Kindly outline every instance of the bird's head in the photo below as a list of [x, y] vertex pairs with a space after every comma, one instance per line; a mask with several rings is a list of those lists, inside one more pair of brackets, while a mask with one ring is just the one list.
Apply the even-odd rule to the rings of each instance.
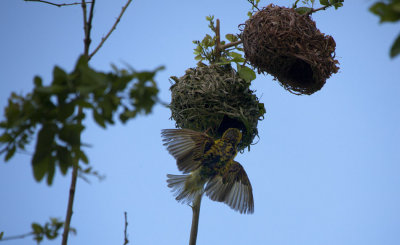
[[237, 146], [241, 140], [242, 138], [242, 134], [239, 129], [235, 128], [228, 128], [224, 133], [222, 137], [222, 140], [232, 143], [232, 144]]

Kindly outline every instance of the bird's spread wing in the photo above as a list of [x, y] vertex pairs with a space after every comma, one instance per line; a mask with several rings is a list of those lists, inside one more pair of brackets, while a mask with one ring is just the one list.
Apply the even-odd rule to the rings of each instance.
[[167, 147], [167, 149], [172, 156], [177, 160], [178, 169], [184, 173], [188, 173], [197, 169], [201, 164], [201, 159], [205, 152], [209, 150], [214, 143], [214, 139], [204, 133], [202, 133], [187, 129], [165, 129], [161, 131], [164, 143]]
[[205, 190], [206, 195], [212, 200], [226, 203], [229, 206], [233, 209], [242, 213], [254, 213], [254, 201], [252, 191], [252, 187], [247, 175], [243, 167], [238, 163], [239, 162], [234, 161], [230, 164], [228, 164], [227, 169], [220, 174], [212, 178], [207, 184]]

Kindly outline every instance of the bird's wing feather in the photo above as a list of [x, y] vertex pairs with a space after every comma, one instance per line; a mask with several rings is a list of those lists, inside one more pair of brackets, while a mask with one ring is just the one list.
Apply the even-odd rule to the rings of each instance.
[[247, 175], [243, 167], [238, 163], [238, 162], [234, 161], [229, 164], [226, 170], [222, 173], [212, 178], [207, 184], [205, 191], [206, 195], [212, 200], [226, 203], [229, 206], [233, 209], [242, 213], [254, 213], [254, 201], [252, 191], [252, 187]]
[[184, 173], [188, 173], [197, 169], [201, 164], [201, 158], [208, 149], [214, 144], [214, 140], [209, 136], [207, 134], [187, 129], [162, 129], [162, 134], [164, 145], [166, 145], [169, 152], [177, 161], [178, 169]]

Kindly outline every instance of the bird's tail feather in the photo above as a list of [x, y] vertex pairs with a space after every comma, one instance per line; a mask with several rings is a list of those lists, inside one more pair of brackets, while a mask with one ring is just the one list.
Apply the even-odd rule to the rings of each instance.
[[198, 182], [192, 174], [182, 175], [176, 175], [168, 174], [167, 177], [168, 177], [167, 181], [168, 185], [172, 190], [177, 201], [183, 203], [189, 204], [192, 203], [196, 196], [202, 194], [204, 190], [203, 185], [204, 187], [204, 183], [202, 184]]

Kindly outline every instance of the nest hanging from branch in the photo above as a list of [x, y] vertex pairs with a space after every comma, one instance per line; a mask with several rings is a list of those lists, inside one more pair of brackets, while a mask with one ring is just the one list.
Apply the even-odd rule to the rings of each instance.
[[295, 94], [305, 94], [309, 95], [321, 89], [325, 83], [327, 78], [338, 71], [338, 62], [335, 58], [335, 41], [331, 36], [325, 35], [318, 30], [314, 21], [307, 14], [303, 15], [297, 13], [294, 9], [276, 6], [271, 4], [253, 15], [250, 19], [245, 22], [241, 37], [243, 41], [244, 52], [246, 58], [253, 67], [257, 68], [258, 73], [262, 73], [267, 72], [275, 77], [285, 89]]
[[175, 77], [170, 77], [176, 83], [171, 86], [172, 98], [170, 106], [172, 114], [171, 118], [176, 121], [176, 126], [180, 128], [188, 128], [194, 130], [203, 132], [207, 130], [207, 134], [219, 139], [227, 128], [237, 128], [241, 130], [243, 135], [242, 140], [238, 147], [240, 151], [249, 147], [253, 140], [258, 134], [257, 126], [258, 120], [262, 120], [265, 112], [264, 105], [260, 103], [253, 91], [248, 88], [250, 84], [240, 78], [236, 71], [230, 66], [222, 66], [212, 65], [203, 67], [191, 68], [186, 71], [185, 75], [179, 78]]

